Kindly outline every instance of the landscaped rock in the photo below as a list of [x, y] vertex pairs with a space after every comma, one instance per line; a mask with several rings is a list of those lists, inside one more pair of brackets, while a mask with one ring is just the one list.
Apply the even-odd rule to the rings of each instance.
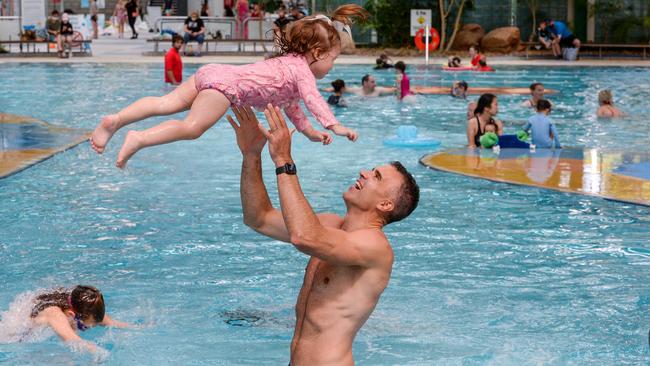
[[452, 49], [457, 50], [467, 50], [471, 46], [480, 44], [481, 39], [485, 34], [485, 30], [478, 24], [473, 23], [471, 24], [467, 24], [462, 27], [457, 34], [452, 45]]
[[484, 36], [481, 41], [481, 50], [484, 52], [491, 52], [508, 53], [516, 49], [520, 42], [520, 32], [518, 27], [503, 27], [501, 28], [497, 28], [491, 31]]

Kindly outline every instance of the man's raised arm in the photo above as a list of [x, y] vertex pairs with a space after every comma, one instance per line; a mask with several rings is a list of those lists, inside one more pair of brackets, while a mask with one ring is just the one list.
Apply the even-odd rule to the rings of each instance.
[[263, 181], [261, 165], [261, 152], [267, 140], [259, 130], [259, 123], [251, 108], [238, 108], [233, 106], [232, 110], [240, 124], [238, 126], [230, 116], [227, 117], [237, 136], [237, 143], [242, 153], [243, 158], [240, 185], [240, 193], [245, 224], [260, 233], [282, 241], [289, 242], [289, 237], [281, 213], [273, 208]]
[[[302, 252], [334, 264], [347, 265], [373, 266], [380, 262], [389, 244], [380, 230], [359, 230], [355, 232], [347, 232], [340, 229], [341, 219], [330, 215], [316, 215], [303, 193], [296, 174], [278, 174], [278, 185], [282, 214], [291, 243]], [[264, 112], [269, 123], [270, 131], [260, 127], [261, 132], [265, 135], [269, 143], [269, 151], [276, 167], [281, 167], [287, 164], [294, 164], [291, 155], [291, 133], [288, 129], [279, 109], [270, 105]], [[378, 241], [386, 243], [385, 246], [375, 245]]]

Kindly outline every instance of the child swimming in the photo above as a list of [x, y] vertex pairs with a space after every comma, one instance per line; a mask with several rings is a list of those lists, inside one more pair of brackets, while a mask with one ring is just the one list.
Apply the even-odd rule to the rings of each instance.
[[323, 15], [305, 17], [291, 24], [279, 39], [280, 56], [249, 65], [237, 66], [221, 64], [209, 64], [202, 67], [187, 81], [170, 93], [162, 97], [145, 97], [128, 106], [116, 114], [105, 116], [93, 132], [90, 141], [93, 149], [99, 153], [103, 152], [107, 143], [116, 131], [129, 124], [152, 116], [167, 115], [191, 109], [185, 120], [170, 120], [143, 131], [129, 131], [118, 155], [116, 165], [122, 169], [130, 157], [142, 148], [181, 140], [196, 139], [217, 122], [231, 106], [264, 108], [268, 103], [282, 107], [297, 129], [312, 141], [326, 143], [331, 140], [329, 134], [313, 129], [299, 104], [301, 99], [322, 126], [340, 136], [344, 136], [354, 142], [357, 138], [357, 133], [339, 123], [316, 88], [316, 79], [322, 79], [331, 69], [340, 52], [342, 42], [338, 32], [351, 34], [350, 27], [353, 19], [365, 19], [367, 13], [361, 6], [349, 4], [338, 7], [333, 13], [331, 19]]
[[[17, 300], [20, 309], [11, 309], [3, 314], [2, 322], [3, 334], [1, 342], [22, 341], [36, 328], [50, 328], [62, 339], [66, 342], [80, 342], [84, 349], [95, 353], [99, 348], [91, 342], [83, 341], [77, 332], [84, 331], [97, 325], [123, 328], [132, 326], [130, 324], [115, 320], [105, 313], [104, 297], [96, 287], [78, 285], [72, 289], [60, 288], [32, 295], [27, 302]], [[16, 313], [21, 316], [29, 319], [12, 319], [10, 312]], [[20, 330], [16, 324], [24, 326]], [[13, 332], [18, 334], [9, 334]]]
[[523, 126], [523, 130], [527, 132], [532, 131], [532, 144], [539, 148], [561, 148], [561, 146], [556, 128], [548, 116], [551, 111], [551, 104], [548, 100], [542, 99], [538, 101], [536, 106], [537, 114], [529, 118], [528, 122]]

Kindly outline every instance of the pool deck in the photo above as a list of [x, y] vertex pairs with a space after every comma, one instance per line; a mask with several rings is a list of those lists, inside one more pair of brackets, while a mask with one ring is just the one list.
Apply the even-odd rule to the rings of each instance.
[[[151, 38], [156, 34], [149, 33], [136, 40], [121, 39], [111, 36], [103, 36], [98, 40], [93, 40], [92, 47], [93, 57], [79, 57], [67, 59], [60, 59], [56, 57], [0, 57], [0, 64], [7, 63], [107, 63], [163, 63], [163, 56], [144, 56], [141, 52], [153, 49], [152, 45], [146, 43], [146, 39]], [[526, 59], [515, 56], [489, 56], [489, 64], [495, 66], [540, 66], [551, 67], [560, 66], [564, 67], [607, 66], [650, 67], [650, 60], [630, 59], [632, 60], [623, 59], [601, 60], [589, 59], [570, 62], [561, 60], [543, 59]], [[227, 63], [250, 63], [262, 60], [263, 56], [247, 56], [232, 54], [234, 55], [193, 57], [183, 57], [183, 63], [188, 64]], [[374, 64], [376, 56], [342, 55], [336, 60], [336, 64], [344, 64], [348, 65], [359, 64]], [[425, 65], [424, 57], [404, 57], [394, 56], [393, 60], [400, 60], [412, 65]], [[429, 64], [435, 66], [447, 63], [447, 57], [435, 57], [430, 59]]]

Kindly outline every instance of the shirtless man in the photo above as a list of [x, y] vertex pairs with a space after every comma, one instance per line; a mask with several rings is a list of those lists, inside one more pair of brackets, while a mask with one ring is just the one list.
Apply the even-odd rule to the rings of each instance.
[[[392, 95], [396, 92], [394, 87], [382, 87], [376, 85], [376, 79], [372, 76], [367, 74], [362, 77], [362, 86], [346, 86], [345, 92], [350, 93], [361, 96], [368, 97], [376, 97], [388, 95]], [[324, 91], [329, 92], [333, 91], [333, 88], [325, 88]]]
[[[296, 303], [296, 324], [291, 345], [291, 366], [354, 365], [352, 346], [355, 335], [370, 316], [390, 278], [393, 261], [393, 251], [382, 229], [385, 225], [405, 218], [416, 208], [419, 198], [419, 189], [413, 177], [397, 162], [361, 171], [358, 178], [342, 195], [348, 211], [344, 217], [333, 214], [316, 214], [302, 193], [291, 152], [291, 134], [278, 108], [269, 107], [265, 112], [271, 130], [261, 127], [251, 109], [232, 108], [240, 124], [236, 124], [229, 115], [228, 119], [236, 132], [238, 145], [243, 155], [241, 179], [241, 197], [245, 224], [262, 234], [291, 244], [300, 251], [310, 256], [305, 272], [304, 281]], [[273, 208], [262, 178], [261, 152], [268, 139], [269, 151], [276, 168], [281, 211]]]

